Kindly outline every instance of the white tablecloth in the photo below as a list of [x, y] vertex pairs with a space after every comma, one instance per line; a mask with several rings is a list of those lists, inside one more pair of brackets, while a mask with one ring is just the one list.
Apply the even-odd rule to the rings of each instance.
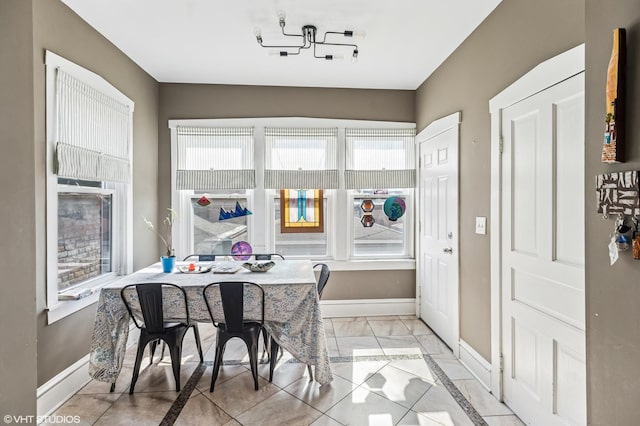
[[[101, 291], [96, 314], [90, 356], [89, 374], [96, 380], [113, 383], [118, 376], [124, 360], [130, 317], [120, 295], [121, 288], [129, 284], [156, 282], [175, 284], [185, 288], [191, 321], [211, 322], [202, 293], [203, 289], [208, 283], [225, 281], [252, 282], [261, 285], [265, 292], [265, 326], [279, 344], [301, 362], [315, 366], [315, 379], [322, 384], [332, 382], [332, 376], [323, 324], [316, 287], [316, 283], [311, 261], [295, 260], [277, 261], [272, 269], [266, 272], [251, 272], [243, 268], [234, 274], [204, 273], [200, 274], [164, 273], [159, 263], [134, 273], [104, 287]], [[183, 309], [177, 299], [164, 301], [165, 318], [177, 318]], [[221, 307], [217, 302], [213, 308], [216, 319], [221, 318]], [[250, 316], [257, 316], [256, 311], [247, 306]]]

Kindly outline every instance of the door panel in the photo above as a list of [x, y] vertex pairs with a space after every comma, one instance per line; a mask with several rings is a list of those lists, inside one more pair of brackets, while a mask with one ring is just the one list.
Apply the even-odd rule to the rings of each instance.
[[586, 424], [586, 393], [584, 291], [584, 124], [584, 74], [580, 74], [502, 110], [502, 234], [502, 349], [504, 360], [504, 400], [526, 424], [545, 425]]
[[419, 168], [418, 172], [420, 195], [418, 216], [420, 221], [418, 241], [420, 261], [417, 268], [417, 278], [420, 291], [420, 316], [442, 339], [456, 354], [458, 350], [458, 243], [458, 204], [457, 195], [458, 169], [457, 158], [458, 136], [457, 125], [425, 140], [418, 139]]

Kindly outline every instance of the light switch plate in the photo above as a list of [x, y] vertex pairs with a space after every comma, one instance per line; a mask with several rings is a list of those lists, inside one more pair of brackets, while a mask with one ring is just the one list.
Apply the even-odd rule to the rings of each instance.
[[486, 235], [486, 217], [476, 217], [476, 222], [475, 233], [478, 234], [482, 235]]

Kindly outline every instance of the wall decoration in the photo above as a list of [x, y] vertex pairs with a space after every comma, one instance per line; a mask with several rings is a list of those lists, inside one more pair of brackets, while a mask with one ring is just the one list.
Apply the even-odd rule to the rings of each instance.
[[640, 189], [637, 171], [628, 171], [624, 172], [614, 172], [596, 176], [597, 202], [597, 212], [602, 214], [606, 217], [611, 214], [630, 215], [640, 215]]
[[211, 201], [205, 196], [207, 195], [203, 195], [200, 199], [197, 200], [197, 204], [200, 206], [205, 207], [211, 204]]
[[614, 30], [613, 35], [613, 48], [607, 72], [606, 93], [606, 103], [605, 128], [602, 153], [602, 162], [608, 163], [619, 162], [624, 162], [625, 146], [625, 83], [626, 75], [625, 71], [626, 59], [626, 34], [625, 29], [619, 28]]
[[370, 199], [366, 199], [362, 201], [360, 208], [363, 212], [363, 216], [361, 218], [361, 222], [364, 227], [371, 227], [375, 224], [375, 219], [372, 213], [375, 207], [374, 201]]
[[405, 202], [402, 198], [398, 197], [388, 197], [383, 206], [383, 209], [385, 213], [391, 221], [396, 221], [404, 214], [406, 210], [406, 206]]
[[247, 209], [242, 207], [239, 202], [236, 202], [235, 209], [233, 210], [225, 210], [221, 206], [219, 216], [219, 221], [250, 215], [253, 213]]
[[281, 233], [320, 233], [324, 232], [324, 220], [323, 191], [319, 189], [306, 190], [280, 189], [280, 211]]
[[247, 260], [251, 257], [252, 251], [252, 246], [248, 242], [244, 241], [235, 242], [231, 248], [231, 253], [233, 256], [234, 260], [243, 261]]

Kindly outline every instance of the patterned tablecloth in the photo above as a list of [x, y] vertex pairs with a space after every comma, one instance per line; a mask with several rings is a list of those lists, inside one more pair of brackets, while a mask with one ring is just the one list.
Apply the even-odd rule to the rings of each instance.
[[[204, 287], [209, 283], [225, 281], [246, 281], [261, 285], [265, 291], [265, 326], [279, 344], [301, 362], [315, 366], [315, 379], [321, 384], [328, 384], [333, 380], [328, 354], [324, 329], [316, 287], [316, 282], [311, 262], [304, 260], [277, 261], [272, 269], [266, 272], [251, 272], [244, 269], [232, 274], [206, 273], [199, 274], [163, 273], [159, 263], [129, 275], [103, 288], [98, 302], [91, 347], [89, 373], [96, 380], [112, 383], [116, 381], [123, 363], [129, 330], [130, 317], [120, 295], [121, 288], [129, 284], [152, 282], [177, 284], [185, 289], [191, 320], [199, 322], [211, 322], [202, 293]], [[178, 319], [174, 312], [185, 312], [178, 297], [173, 298], [169, 292], [164, 301], [165, 317]], [[245, 308], [251, 317], [259, 317], [258, 310], [245, 300]], [[215, 319], [222, 318], [222, 310], [218, 300], [213, 307]]]

